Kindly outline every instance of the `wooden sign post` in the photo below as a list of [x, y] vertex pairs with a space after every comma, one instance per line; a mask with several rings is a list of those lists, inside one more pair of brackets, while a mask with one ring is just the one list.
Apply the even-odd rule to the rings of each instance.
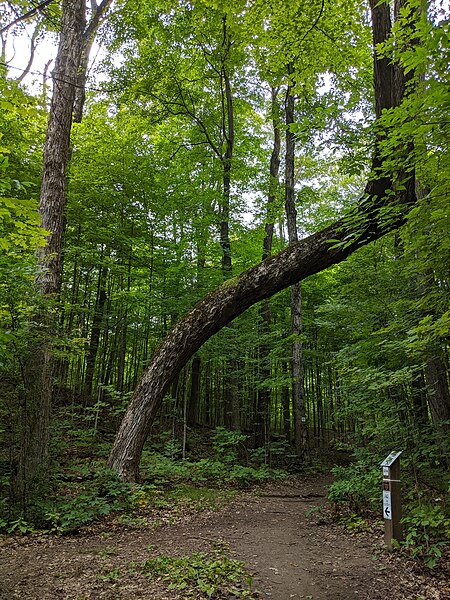
[[385, 526], [385, 542], [389, 550], [392, 550], [392, 540], [402, 541], [403, 537], [401, 522], [401, 499], [400, 476], [400, 452], [392, 452], [381, 464], [383, 471], [383, 515]]

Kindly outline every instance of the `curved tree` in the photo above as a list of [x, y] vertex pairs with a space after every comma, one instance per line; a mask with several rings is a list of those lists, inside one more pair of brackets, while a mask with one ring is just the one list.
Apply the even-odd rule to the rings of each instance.
[[[414, 177], [412, 173], [386, 172], [381, 153], [383, 133], [379, 130], [372, 161], [372, 174], [359, 203], [351, 213], [328, 227], [298, 242], [227, 282], [201, 300], [174, 328], [160, 346], [138, 384], [122, 422], [109, 457], [108, 466], [117, 472], [121, 480], [132, 481], [138, 479], [141, 453], [151, 425], [172, 382], [182, 368], [203, 343], [252, 305], [305, 278], [343, 260], [357, 249], [401, 225], [405, 220], [408, 209], [415, 201]], [[377, 118], [381, 117], [382, 111], [399, 105], [402, 99], [404, 85], [403, 72], [388, 59], [374, 56], [375, 109]], [[388, 39], [391, 34], [390, 6], [371, 0], [373, 39], [374, 48]]]

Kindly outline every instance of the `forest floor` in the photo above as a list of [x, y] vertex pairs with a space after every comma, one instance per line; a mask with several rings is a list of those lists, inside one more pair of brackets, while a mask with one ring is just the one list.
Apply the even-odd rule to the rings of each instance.
[[238, 498], [220, 510], [181, 514], [175, 522], [161, 522], [158, 527], [127, 527], [111, 524], [86, 529], [77, 535], [65, 536], [0, 537], [0, 600], [22, 599], [27, 600], [135, 600], [139, 599], [170, 600], [188, 597], [186, 593], [169, 590], [162, 577], [150, 581], [144, 577], [141, 565], [152, 555], [185, 555], [195, 552], [213, 552], [219, 545], [229, 557], [243, 561], [252, 578], [252, 598], [279, 600], [299, 599], [322, 600], [444, 600], [450, 598], [450, 583], [442, 579], [429, 577], [412, 564], [382, 550], [382, 529], [356, 533], [334, 523], [325, 505], [326, 485], [331, 482], [326, 476], [320, 476], [275, 483], [239, 494]]

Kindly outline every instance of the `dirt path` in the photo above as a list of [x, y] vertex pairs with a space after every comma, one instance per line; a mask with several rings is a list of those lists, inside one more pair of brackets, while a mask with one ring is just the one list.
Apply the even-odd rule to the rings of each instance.
[[[149, 556], [148, 546], [152, 545], [159, 554], [187, 554], [197, 550], [210, 551], [219, 539], [225, 544], [231, 557], [242, 559], [254, 577], [254, 586], [259, 592], [258, 597], [276, 600], [302, 599], [321, 600], [390, 600], [396, 598], [417, 600], [417, 594], [410, 595], [399, 582], [395, 566], [383, 559], [373, 560], [373, 539], [362, 536], [350, 536], [341, 528], [325, 520], [320, 509], [325, 499], [325, 479], [310, 478], [295, 483], [273, 485], [258, 493], [246, 493], [237, 501], [216, 513], [204, 513], [186, 518], [183, 522], [154, 529], [150, 528], [70, 537], [20, 540], [3, 539], [0, 551], [0, 600], [22, 599], [27, 600], [128, 600], [142, 599], [163, 600], [181, 598], [176, 593], [166, 591], [160, 582], [150, 583], [131, 564], [144, 562]], [[437, 595], [428, 598], [441, 600], [445, 596]], [[392, 580], [397, 582], [393, 589]]]

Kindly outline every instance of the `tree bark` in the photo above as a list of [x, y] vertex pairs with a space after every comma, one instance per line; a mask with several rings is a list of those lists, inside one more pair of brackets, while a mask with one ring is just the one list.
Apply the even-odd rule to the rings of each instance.
[[86, 90], [87, 74], [90, 55], [97, 30], [100, 24], [105, 18], [105, 16], [113, 0], [103, 0], [98, 6], [95, 0], [91, 0], [91, 17], [83, 35], [83, 46], [78, 73], [78, 77], [75, 96], [73, 112], [73, 120], [77, 123], [81, 123], [82, 119], [86, 95]]
[[[307, 443], [307, 437], [303, 374], [303, 356], [301, 336], [302, 332], [302, 293], [301, 282], [296, 282], [291, 289], [291, 333], [293, 338], [291, 350], [292, 396], [294, 419], [294, 437], [296, 453], [299, 458], [303, 457], [306, 451]], [[292, 79], [294, 72], [292, 64], [288, 64], [288, 81], [285, 104], [286, 141], [285, 158], [285, 208], [286, 212], [289, 244], [298, 243], [297, 214], [295, 203], [295, 182], [294, 178], [295, 160], [295, 134], [290, 130], [295, 121], [295, 99], [293, 93]]]
[[[70, 136], [75, 89], [81, 52], [85, 10], [84, 0], [63, 0], [60, 39], [53, 77], [53, 91], [44, 154], [40, 206], [41, 226], [49, 232], [46, 245], [38, 250], [38, 264], [40, 268], [36, 283], [43, 300], [48, 302], [57, 299], [60, 289], [62, 261], [61, 257], [66, 197], [66, 170], [70, 154]], [[44, 302], [33, 319], [35, 324], [30, 332], [30, 351], [24, 366], [24, 392], [22, 404], [22, 437], [18, 468], [13, 484], [14, 494], [25, 507], [33, 485], [37, 482], [48, 455], [49, 426], [52, 392], [52, 346], [54, 335], [55, 319], [50, 306]]]
[[[222, 250], [222, 270], [224, 281], [232, 276], [232, 264], [231, 245], [229, 233], [229, 225], [231, 190], [231, 177], [235, 138], [233, 95], [227, 65], [227, 58], [232, 45], [228, 30], [226, 15], [222, 19], [222, 29], [223, 35], [220, 77], [221, 87], [222, 117], [222, 134], [225, 146], [225, 152], [221, 155], [223, 184], [222, 204], [220, 211], [220, 243]], [[240, 409], [239, 388], [237, 375], [238, 369], [238, 363], [236, 358], [232, 357], [227, 363], [226, 373], [225, 406], [224, 423], [226, 427], [235, 430], [240, 429]]]
[[95, 302], [91, 330], [91, 334], [88, 352], [86, 359], [86, 368], [84, 386], [84, 392], [88, 404], [91, 398], [94, 375], [96, 362], [100, 339], [102, 320], [103, 322], [104, 309], [107, 299], [107, 294], [106, 287], [108, 270], [106, 264], [99, 268], [96, 302]]
[[[277, 98], [279, 89], [272, 86], [271, 91], [271, 103], [272, 121], [274, 138], [270, 162], [269, 179], [269, 191], [267, 201], [267, 205], [265, 229], [265, 235], [263, 243], [262, 261], [272, 255], [272, 247], [274, 227], [274, 209], [279, 182], [280, 153], [281, 145], [281, 135], [278, 116], [278, 103]], [[262, 446], [266, 440], [267, 425], [271, 396], [271, 390], [264, 385], [258, 392], [256, 396], [255, 419], [254, 429], [255, 433], [255, 443], [257, 447]], [[263, 381], [271, 378], [271, 364], [269, 355], [270, 351], [267, 340], [260, 345], [260, 361], [261, 367], [260, 376]], [[263, 339], [270, 334], [272, 319], [272, 312], [269, 300], [265, 300], [260, 306], [261, 330]]]
[[[143, 447], [151, 425], [159, 409], [172, 380], [202, 344], [223, 327], [252, 305], [305, 278], [343, 260], [360, 247], [395, 229], [405, 222], [407, 210], [415, 202], [414, 181], [405, 180], [403, 190], [391, 195], [393, 187], [391, 177], [372, 178], [367, 184], [362, 199], [351, 214], [322, 230], [290, 246], [278, 254], [267, 259], [225, 283], [202, 300], [177, 324], [160, 346], [138, 384], [121, 424], [108, 460], [108, 466], [116, 472], [123, 481], [136, 481], [139, 476], [138, 468]], [[381, 113], [380, 106], [392, 107], [393, 66], [386, 60], [378, 61], [375, 56], [375, 94], [377, 115]], [[374, 46], [384, 41], [390, 32], [389, 6], [372, 1]], [[382, 160], [376, 149], [372, 164], [373, 170], [381, 166]], [[390, 210], [391, 219], [382, 218], [387, 206]]]

